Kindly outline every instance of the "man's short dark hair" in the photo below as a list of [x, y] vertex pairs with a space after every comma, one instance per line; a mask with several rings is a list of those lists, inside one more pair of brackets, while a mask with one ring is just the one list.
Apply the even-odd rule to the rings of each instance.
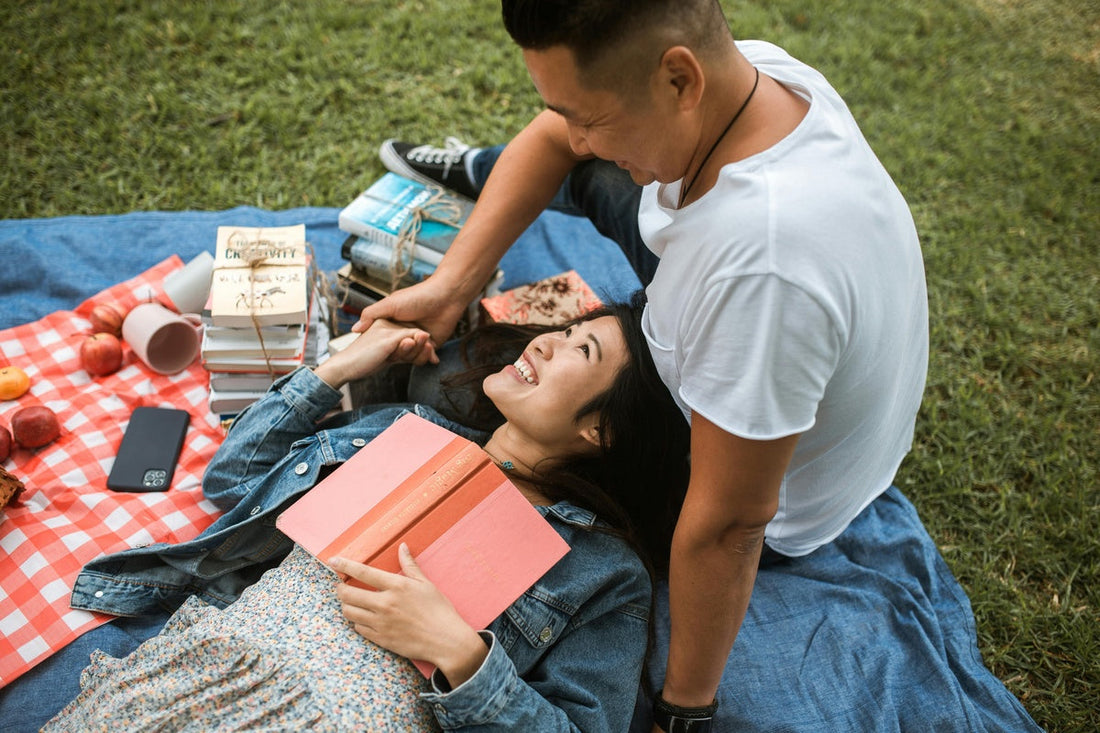
[[[728, 38], [729, 31], [721, 8], [716, 0], [502, 0], [502, 13], [505, 29], [522, 49], [542, 51], [559, 45], [570, 49], [577, 65], [594, 83], [621, 82], [623, 73], [641, 73], [650, 71], [646, 64], [637, 69], [637, 58], [619, 57], [637, 52], [636, 41], [659, 37], [667, 48], [677, 44], [686, 46], [702, 55], [719, 39]], [[613, 59], [613, 64], [601, 63]]]

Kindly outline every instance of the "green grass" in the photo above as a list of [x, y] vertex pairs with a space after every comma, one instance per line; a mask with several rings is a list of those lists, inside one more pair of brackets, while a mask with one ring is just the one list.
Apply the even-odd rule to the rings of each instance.
[[[922, 238], [930, 292], [932, 359], [916, 444], [897, 477], [973, 601], [984, 660], [1049, 731], [1100, 730], [1096, 692], [1100, 687], [1100, 401], [1098, 395], [1100, 258], [1100, 11], [1093, 0], [823, 0], [724, 2], [738, 37], [770, 39], [823, 71], [846, 98], [869, 139], [912, 205]], [[496, 2], [332, 0], [301, 2], [56, 2], [13, 0], [0, 21], [0, 218], [15, 218], [153, 210], [224, 209], [245, 203], [275, 209], [304, 205], [341, 206], [383, 172], [374, 151], [386, 136], [438, 141], [449, 133], [483, 144], [506, 140], [540, 108], [517, 53], [500, 27]]]

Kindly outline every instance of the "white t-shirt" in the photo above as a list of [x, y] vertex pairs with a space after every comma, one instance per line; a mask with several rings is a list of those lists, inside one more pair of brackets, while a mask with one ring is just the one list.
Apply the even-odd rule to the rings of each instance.
[[715, 187], [681, 210], [675, 208], [682, 182], [646, 186], [639, 211], [639, 227], [648, 247], [661, 258], [648, 294], [644, 326], [658, 369], [688, 417], [693, 410], [733, 435], [757, 441], [801, 434], [781, 488], [778, 512], [766, 529], [766, 542], [776, 551], [793, 556], [806, 554], [837, 537], [857, 514], [890, 485], [900, 462], [909, 449], [926, 374], [928, 351], [927, 301], [923, 264], [916, 232], [907, 204], [863, 137], [843, 101], [820, 74], [768, 42], [739, 42], [743, 54], [761, 70], [811, 102], [806, 117], [789, 136], [765, 152], [723, 167]]

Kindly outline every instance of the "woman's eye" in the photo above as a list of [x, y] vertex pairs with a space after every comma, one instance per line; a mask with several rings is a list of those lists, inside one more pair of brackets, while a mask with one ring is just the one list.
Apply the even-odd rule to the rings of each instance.
[[569, 327], [565, 329], [564, 334], [566, 338], [570, 337], [571, 336], [573, 331], [573, 327]]
[[585, 357], [589, 357], [590, 350], [589, 346], [586, 344], [582, 344], [579, 348], [585, 356]]

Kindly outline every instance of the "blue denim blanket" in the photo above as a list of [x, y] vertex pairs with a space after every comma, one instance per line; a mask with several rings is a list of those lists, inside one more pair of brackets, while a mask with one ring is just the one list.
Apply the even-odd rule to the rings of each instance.
[[[986, 668], [979, 655], [969, 602], [922, 525], [914, 507], [894, 488], [869, 507], [837, 541], [805, 558], [787, 559], [770, 553], [764, 558], [748, 615], [730, 660], [719, 696], [721, 708], [715, 731], [1038, 731], [1020, 704]], [[343, 264], [339, 254], [344, 235], [336, 226], [338, 209], [304, 208], [275, 212], [242, 207], [220, 212], [157, 212], [0, 222], [0, 330], [78, 305], [84, 299], [177, 253], [185, 262], [204, 250], [212, 252], [217, 225], [270, 226], [304, 223], [321, 269], [332, 272]], [[604, 300], [622, 299], [638, 287], [638, 281], [615, 245], [599, 236], [587, 221], [548, 211], [530, 228], [502, 261], [506, 289], [574, 268]], [[72, 655], [60, 654], [31, 671], [0, 695], [0, 712], [43, 704], [43, 685], [56, 689], [63, 698], [87, 658], [86, 648]], [[126, 622], [91, 633], [115, 654], [122, 654], [157, 628]], [[661, 598], [658, 611], [658, 643], [652, 666], [658, 681], [663, 670], [667, 628], [667, 599]], [[648, 731], [643, 704], [634, 729]]]
[[[873, 502], [837, 540], [805, 557], [788, 558], [765, 549], [747, 615], [729, 659], [719, 693], [718, 731], [872, 731], [876, 733], [938, 731], [977, 732], [1040, 731], [1023, 707], [983, 663], [976, 642], [976, 627], [969, 601], [924, 528], [913, 505], [894, 486]], [[667, 649], [667, 589], [658, 591], [658, 649]], [[632, 733], [648, 733], [648, 706], [639, 705]], [[655, 684], [663, 677], [666, 659], [658, 653], [650, 662]]]

